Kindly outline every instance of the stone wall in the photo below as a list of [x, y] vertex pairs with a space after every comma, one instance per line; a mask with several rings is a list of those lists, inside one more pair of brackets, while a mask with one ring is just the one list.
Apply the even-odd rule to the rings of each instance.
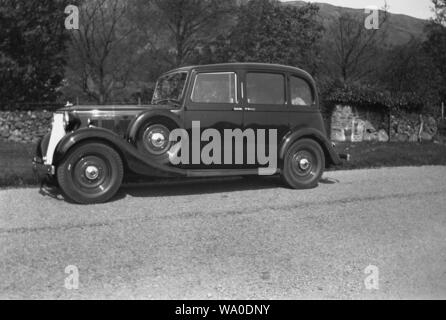
[[42, 111], [0, 111], [0, 141], [9, 141], [27, 143], [36, 143], [39, 139], [51, 130], [52, 112], [45, 110]]
[[437, 122], [434, 117], [430, 116], [423, 115], [421, 116], [418, 114], [403, 113], [395, 116], [393, 114], [391, 117], [391, 125], [390, 129], [391, 141], [410, 142], [416, 142], [420, 140], [427, 141], [431, 141], [438, 138], [438, 126]]
[[355, 142], [366, 141], [380, 141], [385, 142], [389, 140], [388, 134], [386, 129], [388, 128], [388, 116], [383, 112], [377, 111], [370, 108], [359, 108], [351, 106], [340, 105], [336, 105], [332, 111], [331, 116], [331, 121], [330, 125], [331, 131], [331, 139], [334, 141], [351, 141]]
[[421, 115], [414, 113], [400, 113], [397, 115], [391, 115], [390, 120], [387, 112], [383, 109], [362, 108], [343, 105], [335, 105], [331, 113], [330, 124], [331, 139], [334, 141], [351, 141], [355, 142], [366, 141], [379, 141], [383, 142], [392, 141], [408, 142], [427, 141], [442, 141], [445, 139], [438, 134], [438, 122], [434, 117], [427, 115]]
[[[389, 120], [386, 112], [363, 108], [340, 105], [336, 105], [328, 116], [328, 129], [331, 134], [332, 141], [382, 141], [384, 142], [389, 140]], [[35, 143], [41, 137], [50, 131], [52, 118], [52, 111], [42, 110], [44, 111], [0, 111], [0, 141], [10, 141], [28, 143]], [[438, 122], [434, 117], [425, 115], [420, 118], [420, 115], [403, 113], [398, 115], [392, 115], [390, 121], [390, 141], [413, 142], [421, 140], [429, 141], [433, 140], [444, 142], [445, 140], [444, 136], [439, 135]], [[422, 129], [420, 135], [420, 128], [422, 124]]]

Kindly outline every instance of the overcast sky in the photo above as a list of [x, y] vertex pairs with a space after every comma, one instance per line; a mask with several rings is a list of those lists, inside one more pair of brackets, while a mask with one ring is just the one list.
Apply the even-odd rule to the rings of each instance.
[[[429, 0], [387, 0], [387, 4], [391, 13], [400, 13], [412, 16], [419, 18], [426, 19], [432, 17], [433, 13], [431, 12], [432, 2]], [[329, 3], [334, 5], [339, 6], [354, 8], [364, 8], [368, 6], [377, 6], [380, 8], [384, 6], [384, 0], [320, 0], [316, 1], [312, 0], [304, 0], [310, 2], [318, 2]], [[290, 0], [280, 0], [283, 1], [292, 1]]]

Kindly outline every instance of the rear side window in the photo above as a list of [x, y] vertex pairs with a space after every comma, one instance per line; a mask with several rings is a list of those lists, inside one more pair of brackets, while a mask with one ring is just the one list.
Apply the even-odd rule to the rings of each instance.
[[236, 103], [237, 99], [237, 94], [236, 89], [237, 85], [236, 74], [231, 72], [222, 73], [200, 73], [196, 75], [195, 81], [191, 97], [192, 102], [205, 103]]
[[294, 106], [308, 106], [313, 104], [314, 100], [313, 92], [310, 86], [307, 81], [306, 81], [301, 78], [294, 76], [290, 76], [290, 90], [291, 104]]
[[280, 74], [264, 73], [248, 73], [246, 81], [246, 94], [248, 103], [253, 104], [262, 104], [283, 105], [285, 102], [285, 81], [284, 76]]

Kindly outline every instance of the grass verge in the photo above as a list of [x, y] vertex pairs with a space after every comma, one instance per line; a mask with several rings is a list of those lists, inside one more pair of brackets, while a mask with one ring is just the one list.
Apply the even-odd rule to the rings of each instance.
[[0, 187], [21, 186], [29, 186], [36, 185], [39, 183], [32, 170], [32, 158], [33, 158], [36, 146], [35, 144], [28, 144], [9, 142], [0, 142]]
[[[335, 167], [331, 170], [345, 170], [386, 167], [405, 166], [442, 165], [446, 165], [446, 146], [432, 143], [408, 143], [392, 142], [388, 143], [368, 142], [360, 143], [339, 143], [336, 148], [339, 153], [351, 153], [351, 162], [344, 162], [342, 166]], [[32, 170], [31, 163], [35, 149], [35, 145], [7, 142], [0, 142], [0, 187], [8, 187], [33, 186], [39, 183]]]
[[362, 142], [358, 143], [343, 143], [337, 144], [336, 149], [339, 153], [349, 153], [352, 161], [344, 162], [342, 166], [334, 168], [336, 170], [375, 168], [385, 167], [408, 166], [441, 165], [446, 165], [446, 146], [430, 142], [420, 143], [415, 143], [391, 142], [387, 143], [375, 142]]

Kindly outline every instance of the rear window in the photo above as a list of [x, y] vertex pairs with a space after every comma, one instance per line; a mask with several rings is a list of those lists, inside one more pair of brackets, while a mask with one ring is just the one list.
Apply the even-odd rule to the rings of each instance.
[[191, 99], [193, 102], [204, 103], [235, 103], [237, 98], [236, 85], [236, 74], [231, 72], [222, 73], [200, 73], [196, 75], [195, 81], [192, 93]]
[[246, 81], [247, 99], [248, 103], [253, 104], [259, 104], [282, 105], [285, 103], [285, 80], [283, 74], [263, 73], [248, 73]]
[[290, 76], [290, 92], [291, 104], [294, 106], [308, 106], [313, 104], [314, 99], [311, 87], [310, 86], [307, 81], [306, 81], [301, 78], [294, 76]]

